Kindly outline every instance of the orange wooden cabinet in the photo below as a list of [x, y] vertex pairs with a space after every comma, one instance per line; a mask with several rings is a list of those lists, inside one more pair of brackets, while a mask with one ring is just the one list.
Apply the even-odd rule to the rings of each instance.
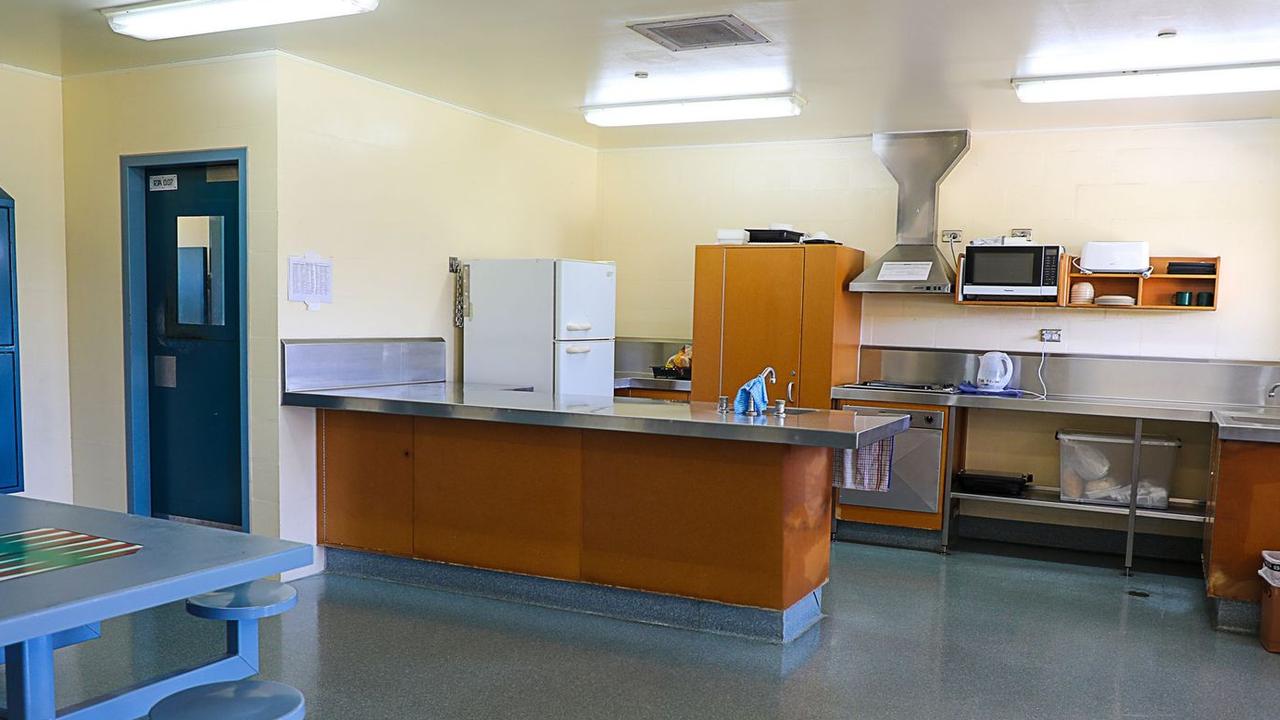
[[522, 574], [607, 585], [778, 610], [789, 608], [826, 583], [829, 574], [830, 454], [823, 448], [460, 420], [321, 410], [317, 422], [318, 447], [319, 543]]
[[829, 408], [831, 386], [856, 381], [860, 337], [861, 295], [846, 291], [848, 283], [864, 269], [864, 254], [861, 250], [835, 245], [697, 246], [695, 262], [694, 341], [696, 356], [693, 370], [691, 400], [714, 402], [719, 395], [733, 396], [741, 385], [769, 366], [777, 371], [777, 385], [769, 388], [771, 398], [786, 398], [790, 387], [791, 403], [800, 407]]
[[1206, 583], [1210, 597], [1252, 602], [1260, 600], [1262, 583], [1256, 572], [1261, 566], [1261, 551], [1280, 549], [1280, 467], [1280, 444], [1228, 441], [1215, 442], [1208, 504], [1204, 555]]

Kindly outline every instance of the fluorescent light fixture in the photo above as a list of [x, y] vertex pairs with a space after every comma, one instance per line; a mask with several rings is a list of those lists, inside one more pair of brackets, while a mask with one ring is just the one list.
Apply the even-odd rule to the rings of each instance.
[[612, 127], [787, 117], [799, 115], [804, 105], [803, 99], [793, 94], [778, 94], [735, 97], [694, 99], [587, 107], [582, 109], [587, 122], [602, 127]]
[[1110, 73], [1014, 78], [1012, 83], [1019, 100], [1025, 103], [1037, 103], [1238, 93], [1280, 90], [1280, 62], [1132, 71]]
[[379, 0], [163, 0], [154, 2], [103, 9], [102, 13], [114, 32], [149, 41], [290, 23], [371, 12], [379, 6]]

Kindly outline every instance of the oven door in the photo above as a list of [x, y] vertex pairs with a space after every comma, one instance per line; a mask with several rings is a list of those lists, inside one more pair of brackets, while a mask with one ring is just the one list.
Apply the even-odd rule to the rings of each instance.
[[845, 489], [840, 489], [840, 503], [846, 505], [937, 514], [939, 506], [940, 485], [943, 465], [943, 412], [891, 409], [842, 404], [841, 409], [869, 413], [901, 415], [905, 413], [911, 416], [911, 426], [907, 431], [894, 437], [894, 448], [891, 472], [890, 489], [886, 492], [880, 492]]
[[1051, 281], [1045, 282], [1050, 269], [1046, 267], [1046, 257], [1049, 252], [1057, 253], [1057, 247], [1037, 246], [970, 246], [966, 251], [963, 264], [962, 294], [966, 296], [1057, 296], [1057, 282], [1056, 267]]

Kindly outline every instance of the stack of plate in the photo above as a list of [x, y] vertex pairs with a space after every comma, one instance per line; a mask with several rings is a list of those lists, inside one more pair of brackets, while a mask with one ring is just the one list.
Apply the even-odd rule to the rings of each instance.
[[1132, 306], [1136, 305], [1136, 300], [1134, 297], [1122, 295], [1104, 295], [1095, 298], [1094, 303], [1098, 305], [1119, 306]]
[[1069, 300], [1070, 304], [1090, 304], [1094, 302], [1095, 294], [1095, 288], [1090, 282], [1080, 282], [1075, 284], [1071, 287]]

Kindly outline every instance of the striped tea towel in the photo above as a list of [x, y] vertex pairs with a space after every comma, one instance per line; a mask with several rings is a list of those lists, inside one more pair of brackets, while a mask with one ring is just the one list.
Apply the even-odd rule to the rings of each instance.
[[833, 485], [839, 488], [875, 492], [886, 492], [890, 490], [894, 441], [892, 436], [857, 451], [849, 450], [842, 450], [833, 452]]

